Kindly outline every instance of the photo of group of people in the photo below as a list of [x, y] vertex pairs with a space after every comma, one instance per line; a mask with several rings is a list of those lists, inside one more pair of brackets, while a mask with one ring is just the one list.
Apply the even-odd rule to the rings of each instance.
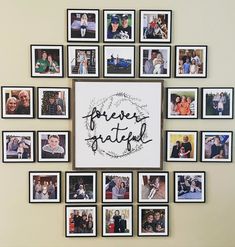
[[206, 77], [206, 62], [207, 50], [207, 46], [197, 46], [199, 47], [193, 46], [176, 46], [176, 77]]
[[89, 173], [83, 172], [85, 173], [70, 172], [66, 172], [66, 202], [70, 203], [71, 202], [83, 202], [87, 203], [88, 202], [95, 202], [96, 200], [96, 173]]
[[96, 228], [96, 207], [94, 206], [84, 206], [86, 207], [78, 206], [66, 206], [66, 237], [94, 237], [97, 235]]
[[163, 172], [155, 173], [154, 172], [144, 173], [139, 172], [138, 175], [138, 201], [141, 202], [168, 202], [168, 174], [167, 172]]
[[3, 131], [3, 162], [34, 162], [35, 157], [34, 156], [34, 132], [28, 131], [23, 132], [23, 131], [16, 132], [12, 131], [11, 132]]
[[173, 161], [188, 162], [188, 161], [192, 162], [196, 162], [197, 160], [197, 132], [195, 131], [167, 131], [167, 161]]
[[34, 77], [63, 77], [63, 47], [62, 45], [58, 46], [54, 45], [31, 45], [31, 76]]
[[175, 190], [175, 194], [174, 201], [177, 202], [205, 202], [205, 172], [174, 172]]
[[103, 190], [103, 202], [132, 202], [132, 173], [123, 173], [119, 172], [115, 173], [109, 173], [103, 172], [102, 176]]
[[103, 236], [131, 236], [133, 235], [132, 216], [132, 206], [103, 206]]
[[60, 202], [60, 181], [61, 173], [59, 172], [29, 172], [29, 180], [30, 184], [29, 186], [30, 190], [29, 201], [30, 203], [34, 203], [51, 202], [51, 203], [56, 202]]
[[197, 118], [198, 114], [198, 89], [196, 88], [167, 88], [167, 117], [170, 118]]
[[141, 236], [168, 236], [168, 206], [139, 206], [138, 209], [139, 218], [138, 235]]

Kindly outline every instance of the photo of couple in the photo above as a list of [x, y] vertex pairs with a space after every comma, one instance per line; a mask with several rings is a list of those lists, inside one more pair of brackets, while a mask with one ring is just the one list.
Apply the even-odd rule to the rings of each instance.
[[103, 202], [131, 202], [132, 200], [132, 173], [112, 173], [114, 174], [108, 173], [103, 173]]

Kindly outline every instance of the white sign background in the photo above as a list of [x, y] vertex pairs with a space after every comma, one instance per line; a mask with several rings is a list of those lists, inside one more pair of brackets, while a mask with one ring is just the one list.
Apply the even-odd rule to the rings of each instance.
[[[162, 148], [161, 143], [162, 136], [161, 134], [162, 98], [162, 83], [158, 82], [95, 82], [75, 82], [75, 168], [161, 168], [161, 152]], [[142, 138], [143, 142], [130, 141], [131, 151], [127, 150], [127, 141], [118, 142], [111, 142], [109, 139], [102, 144], [101, 139], [97, 139], [98, 148], [94, 143], [94, 139], [86, 140], [95, 136], [98, 137], [102, 135], [103, 141], [109, 134], [113, 141], [117, 135], [117, 130], [111, 128], [117, 128], [119, 123], [119, 129], [124, 129], [118, 131], [118, 140], [120, 141], [123, 135], [128, 136], [130, 132], [139, 137], [142, 124], [146, 125], [146, 129]], [[105, 110], [108, 120], [115, 111], [117, 117], [123, 110], [125, 115], [129, 113], [129, 119], [126, 117], [114, 119], [112, 118], [107, 122], [104, 116], [94, 117], [97, 113], [93, 115], [94, 130], [90, 130], [91, 116], [85, 117], [90, 115], [95, 106], [102, 115]], [[131, 118], [136, 111], [137, 118]], [[140, 121], [135, 121], [144, 117], [148, 117]], [[92, 143], [94, 148], [96, 151], [92, 150]]]

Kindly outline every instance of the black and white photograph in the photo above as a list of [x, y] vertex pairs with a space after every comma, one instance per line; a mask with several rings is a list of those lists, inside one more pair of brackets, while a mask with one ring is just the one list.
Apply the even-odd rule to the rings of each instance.
[[65, 175], [66, 183], [65, 181], [66, 187], [66, 197], [65, 201], [68, 203], [89, 203], [96, 202], [97, 193], [95, 192], [97, 191], [96, 184], [97, 179], [96, 178], [96, 172], [66, 172]]
[[61, 201], [61, 172], [47, 171], [30, 171], [29, 174], [29, 202], [32, 203], [60, 203]]
[[34, 87], [28, 87], [6, 86], [2, 86], [1, 89], [1, 98], [2, 102], [1, 107], [2, 118], [13, 118], [11, 119], [18, 118], [24, 118], [22, 119], [30, 118], [34, 118]]
[[34, 162], [35, 160], [35, 132], [33, 131], [3, 131], [2, 134], [2, 161], [8, 163], [27, 163]]

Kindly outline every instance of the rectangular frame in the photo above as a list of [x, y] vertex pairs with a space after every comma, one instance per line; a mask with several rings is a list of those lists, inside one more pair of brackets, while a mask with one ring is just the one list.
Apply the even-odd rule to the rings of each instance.
[[[64, 49], [63, 45], [46, 45], [32, 44], [31, 46], [30, 44], [31, 63], [31, 77], [33, 78], [37, 77], [38, 78], [63, 78], [64, 76], [64, 55], [63, 51]], [[57, 50], [55, 49], [59, 50], [59, 61], [53, 60], [53, 56], [52, 59], [53, 64], [54, 64], [52, 69], [55, 70], [55, 67], [57, 67], [58, 63], [59, 62], [60, 66], [60, 70], [57, 75], [53, 73], [35, 72], [35, 65], [37, 62], [35, 59], [35, 50], [37, 49], [44, 50], [44, 51], [42, 51], [42, 55], [45, 51], [46, 53], [47, 55], [46, 59], [43, 59], [44, 60], [46, 60], [49, 54], [48, 54], [45, 50], [53, 50], [51, 49]], [[50, 68], [49, 64], [47, 64], [47, 68], [46, 66], [45, 71]], [[37, 58], [37, 60], [42, 60], [42, 59], [41, 58]], [[47, 63], [49, 63], [48, 60]], [[38, 63], [41, 64], [41, 62]], [[44, 65], [45, 67], [46, 65], [46, 64]]]
[[[65, 172], [65, 202], [68, 203], [96, 203], [97, 201], [97, 172]], [[93, 199], [86, 199], [88, 198], [80, 199], [69, 199], [69, 177], [72, 176], [77, 176], [75, 175], [80, 176], [93, 176]]]
[[[78, 205], [66, 205], [65, 208], [65, 236], [68, 237], [97, 237], [97, 206], [85, 205], [80, 206]], [[76, 233], [76, 235], [69, 235], [72, 233], [68, 233], [69, 229], [68, 222], [68, 209], [69, 209], [72, 208], [75, 210], [82, 209], [80, 210], [88, 209], [93, 210], [93, 211], [95, 215], [93, 215], [92, 214], [92, 219], [93, 217], [94, 216], [95, 220], [95, 224], [93, 224], [94, 233]]]
[[[138, 192], [138, 196], [137, 194], [138, 199], [138, 203], [168, 203], [169, 201], [169, 172], [155, 172], [149, 171], [151, 172], [138, 172], [137, 174], [138, 178], [137, 176], [138, 183], [137, 181]], [[143, 176], [164, 176], [165, 178], [165, 186], [164, 191], [165, 195], [165, 199], [153, 199], [153, 198], [157, 192], [158, 191], [160, 190], [161, 183], [160, 181], [156, 182], [155, 180], [155, 184], [151, 185], [150, 182], [152, 181], [148, 181], [148, 182], [149, 192], [148, 199], [142, 199], [141, 196], [141, 190], [142, 192], [140, 180]]]
[[[75, 121], [74, 125], [75, 137], [74, 145], [75, 161], [74, 168], [115, 168], [142, 168], [144, 169], [149, 168], [162, 169], [162, 85], [162, 81], [154, 82], [122, 81], [110, 81], [106, 80], [92, 81], [83, 80], [74, 83], [75, 100]], [[104, 107], [108, 107], [110, 114], [108, 122], [104, 121], [106, 117], [101, 119], [101, 122], [105, 123], [107, 127], [103, 124], [98, 126], [102, 132], [115, 126], [109, 126], [120, 119], [122, 125], [131, 122], [130, 113], [134, 114], [131, 119], [138, 117], [135, 112], [140, 110], [143, 114], [144, 118], [140, 118], [139, 124], [134, 126], [133, 131], [137, 130], [142, 121], [148, 121], [149, 115], [152, 115], [148, 130], [150, 134], [155, 139], [146, 139], [140, 149], [136, 149], [136, 151], [125, 149], [122, 152], [123, 143], [117, 146], [108, 146], [104, 145], [101, 148], [92, 141], [92, 137], [94, 129], [91, 130], [87, 121], [91, 116], [88, 112], [96, 115], [93, 109], [97, 109], [96, 106], [100, 108], [102, 100], [107, 104], [99, 110], [103, 111]], [[114, 111], [121, 112], [121, 106], [114, 104], [113, 100], [127, 103], [124, 109], [131, 107], [127, 119], [123, 117], [119, 118]], [[146, 150], [142, 149], [149, 140], [151, 141]], [[148, 94], [148, 98], [142, 96]], [[105, 140], [110, 143], [109, 138]], [[145, 109], [148, 106], [147, 114]], [[92, 123], [95, 121], [92, 116]], [[138, 108], [143, 104], [143, 108]], [[149, 152], [153, 154], [151, 158]], [[136, 142], [139, 145], [141, 141]], [[116, 158], [120, 156], [121, 160]], [[107, 102], [111, 102], [112, 106]], [[107, 116], [107, 109], [105, 114]], [[141, 100], [143, 103], [140, 105]], [[116, 115], [116, 118], [112, 118]], [[90, 140], [88, 138], [90, 134]], [[141, 123], [141, 128], [143, 127]], [[126, 155], [131, 153], [131, 155]]]
[[[174, 171], [174, 202], [177, 203], [205, 203], [206, 201], [206, 173], [203, 171]], [[203, 185], [201, 189], [202, 191], [202, 196], [201, 194], [202, 199], [193, 199], [187, 198], [183, 199], [179, 199], [177, 194], [178, 192], [178, 183], [176, 178], [178, 178], [175, 176], [182, 174], [181, 176], [183, 176], [183, 174], [198, 174], [202, 175], [203, 179]], [[186, 194], [190, 192], [190, 193], [197, 193], [195, 192], [191, 192], [192, 191], [187, 192], [183, 190], [182, 193]], [[190, 185], [190, 191], [191, 189], [191, 183]], [[195, 183], [195, 186], [197, 189], [196, 185]], [[192, 189], [194, 189], [193, 187]]]
[[[61, 171], [29, 171], [29, 203], [60, 203], [61, 201]], [[34, 173], [36, 176], [37, 174], [39, 175], [41, 174], [55, 176], [56, 174], [57, 178], [57, 185], [58, 183], [57, 190], [57, 197], [59, 198], [52, 200], [54, 199], [44, 199], [44, 202], [43, 199], [33, 199], [32, 192], [32, 188], [31, 183], [34, 181], [32, 181]]]

